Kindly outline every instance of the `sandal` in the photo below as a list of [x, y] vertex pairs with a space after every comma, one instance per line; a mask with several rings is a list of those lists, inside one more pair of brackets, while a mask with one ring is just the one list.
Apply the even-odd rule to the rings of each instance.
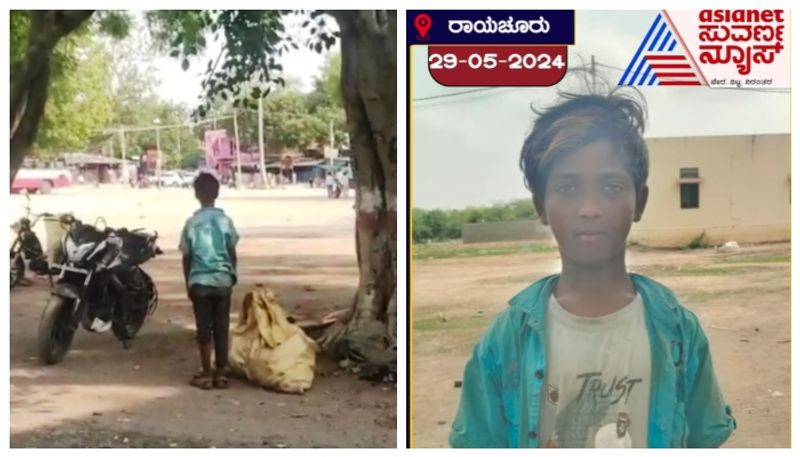
[[216, 372], [213, 377], [213, 387], [217, 389], [228, 389], [228, 380], [225, 374], [220, 372]]
[[189, 384], [202, 390], [211, 390], [215, 385], [214, 379], [210, 373], [201, 372], [196, 374], [195, 374], [189, 382]]

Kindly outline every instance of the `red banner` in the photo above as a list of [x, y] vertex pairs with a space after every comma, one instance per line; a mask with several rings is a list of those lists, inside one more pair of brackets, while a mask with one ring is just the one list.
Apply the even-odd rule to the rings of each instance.
[[567, 72], [567, 46], [524, 46], [482, 45], [480, 46], [428, 46], [428, 69], [433, 79], [443, 86], [551, 86], [559, 82]]

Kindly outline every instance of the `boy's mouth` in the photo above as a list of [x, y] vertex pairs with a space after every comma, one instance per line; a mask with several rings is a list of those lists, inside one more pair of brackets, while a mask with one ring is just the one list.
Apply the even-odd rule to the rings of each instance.
[[580, 240], [586, 242], [595, 242], [599, 240], [606, 235], [605, 233], [600, 231], [582, 231], [576, 233], [575, 236]]

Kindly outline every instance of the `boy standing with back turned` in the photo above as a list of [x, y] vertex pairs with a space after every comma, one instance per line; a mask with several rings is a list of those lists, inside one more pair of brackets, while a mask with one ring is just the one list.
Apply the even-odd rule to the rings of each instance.
[[[201, 206], [186, 222], [181, 236], [180, 249], [183, 255], [183, 269], [187, 292], [193, 304], [202, 370], [190, 380], [190, 384], [203, 390], [227, 388], [229, 317], [232, 288], [237, 282], [236, 268], [237, 264], [236, 245], [239, 238], [232, 221], [220, 208], [214, 206], [219, 193], [220, 183], [212, 174], [200, 173], [194, 182], [195, 195]], [[211, 362], [212, 347], [215, 353], [216, 370], [212, 371]]]

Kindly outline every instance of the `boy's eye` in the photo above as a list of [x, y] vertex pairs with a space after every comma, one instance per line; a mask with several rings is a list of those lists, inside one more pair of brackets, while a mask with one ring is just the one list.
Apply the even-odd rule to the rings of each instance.
[[571, 184], [558, 184], [560, 185], [556, 185], [556, 190], [558, 193], [565, 194], [573, 194], [576, 192], [577, 188], [575, 185]]
[[618, 193], [622, 191], [623, 190], [623, 186], [619, 184], [607, 184], [603, 187], [604, 192], [612, 194]]

